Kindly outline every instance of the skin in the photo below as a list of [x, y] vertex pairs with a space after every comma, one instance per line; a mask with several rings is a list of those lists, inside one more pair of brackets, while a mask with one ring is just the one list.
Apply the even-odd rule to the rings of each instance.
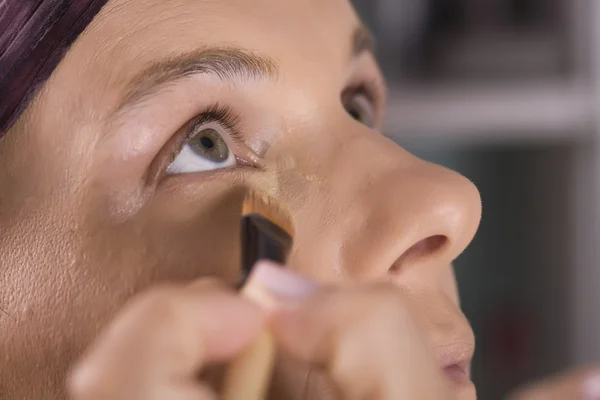
[[516, 391], [508, 398], [511, 400], [559, 400], [563, 399], [586, 400], [595, 400], [600, 398], [600, 370], [596, 367], [588, 367], [575, 370], [550, 377], [528, 385]]
[[[347, 296], [375, 305], [393, 302], [382, 315], [412, 315], [396, 326], [416, 326], [411, 340], [421, 340], [432, 356], [435, 371], [444, 376], [457, 399], [472, 399], [476, 395], [466, 376], [474, 346], [473, 333], [460, 309], [451, 263], [470, 242], [478, 226], [481, 209], [479, 194], [469, 181], [455, 173], [413, 157], [377, 131], [353, 119], [344, 108], [343, 93], [363, 80], [375, 81], [375, 115], [379, 125], [385, 101], [382, 81], [373, 56], [367, 52], [351, 60], [351, 38], [360, 21], [345, 0], [297, 0], [283, 1], [111, 0], [71, 49], [25, 115], [0, 143], [0, 285], [0, 355], [0, 399], [64, 399], [67, 372], [132, 296], [160, 284], [176, 285], [172, 297], [199, 278], [210, 276], [233, 285], [239, 274], [239, 212], [246, 188], [259, 188], [290, 209], [295, 229], [295, 244], [288, 268], [323, 284], [343, 288], [384, 282], [400, 294], [381, 297], [368, 288]], [[191, 76], [149, 96], [127, 112], [114, 114], [138, 73], [157, 60], [212, 46], [232, 46], [272, 58], [277, 65], [277, 78], [228, 83], [206, 76]], [[247, 145], [230, 145], [239, 157], [252, 159], [255, 165], [172, 176], [164, 175], [182, 127], [217, 101], [235, 110]], [[272, 398], [302, 398], [308, 369], [283, 358], [276, 372]], [[278, 341], [297, 357], [316, 365], [315, 354], [304, 354], [281, 329]], [[329, 400], [331, 391], [316, 378], [309, 381], [309, 398]], [[123, 312], [117, 320], [135, 320], [131, 326], [148, 327], [145, 314]], [[239, 344], [248, 341], [260, 316], [258, 311]], [[352, 320], [355, 328], [366, 321], [367, 313]], [[382, 347], [397, 349], [394, 343], [382, 341]], [[337, 315], [331, 323], [344, 328]], [[236, 352], [229, 348], [217, 360]], [[323, 331], [332, 332], [321, 320]]]

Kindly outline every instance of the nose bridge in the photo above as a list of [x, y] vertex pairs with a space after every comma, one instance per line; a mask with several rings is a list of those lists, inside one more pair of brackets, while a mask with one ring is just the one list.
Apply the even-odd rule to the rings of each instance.
[[[377, 184], [378, 176], [385, 173], [386, 165], [402, 163], [403, 158], [398, 156], [397, 151], [390, 154], [389, 146], [383, 146], [381, 142], [387, 141], [384, 137], [363, 127], [357, 128], [353, 122], [352, 126], [334, 129], [330, 132], [312, 132], [310, 140], [295, 141], [290, 143], [294, 153], [298, 155], [292, 167], [286, 166], [285, 178], [279, 182], [280, 191], [294, 206], [296, 234], [294, 252], [289, 263], [325, 283], [349, 278], [348, 265], [353, 262], [348, 257], [352, 252], [346, 247], [352, 243], [347, 238], [355, 237], [354, 232], [370, 220], [368, 205], [360, 198], [368, 196], [371, 186]], [[380, 157], [374, 158], [374, 154]]]
[[[325, 134], [318, 149], [300, 149], [300, 154], [311, 154], [296, 168], [305, 170], [301, 192], [296, 194], [296, 246], [291, 262], [322, 281], [379, 279], [395, 267], [405, 268], [427, 262], [450, 263], [472, 239], [479, 222], [480, 212], [480, 200], [478, 192], [470, 182], [456, 173], [423, 161], [411, 155], [386, 138], [367, 129], [353, 126], [339, 134]], [[440, 246], [432, 250], [427, 248], [428, 238], [441, 239]]]

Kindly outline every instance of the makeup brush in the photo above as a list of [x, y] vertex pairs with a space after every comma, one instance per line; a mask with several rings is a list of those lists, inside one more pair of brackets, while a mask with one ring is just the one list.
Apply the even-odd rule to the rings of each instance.
[[[277, 200], [262, 192], [256, 191], [249, 191], [246, 196], [243, 204], [241, 224], [242, 259], [242, 275], [241, 294], [255, 301], [262, 306], [267, 306], [274, 301], [268, 293], [257, 285], [247, 284], [248, 279], [256, 262], [260, 260], [269, 260], [282, 265], [286, 263], [293, 244], [293, 227], [290, 215]], [[266, 397], [271, 378], [275, 355], [275, 342], [268, 330], [264, 328], [257, 338], [235, 359], [228, 366], [224, 379], [222, 400], [262, 400]]]

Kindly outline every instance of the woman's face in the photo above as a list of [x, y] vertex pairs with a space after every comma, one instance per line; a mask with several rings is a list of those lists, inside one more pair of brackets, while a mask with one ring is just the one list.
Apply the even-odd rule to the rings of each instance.
[[[378, 132], [385, 103], [384, 84], [371, 50], [371, 40], [346, 0], [111, 0], [66, 56], [26, 116], [0, 144], [0, 276], [1, 398], [61, 398], [65, 371], [129, 296], [160, 281], [185, 282], [211, 274], [234, 284], [239, 274], [239, 216], [245, 190], [256, 187], [282, 202], [292, 213], [296, 234], [290, 267], [321, 282], [338, 284], [383, 280], [394, 281], [414, 306], [439, 358], [439, 364], [456, 382], [456, 390], [466, 399], [475, 396], [472, 387], [464, 382], [473, 349], [473, 335], [459, 307], [451, 263], [472, 239], [480, 218], [480, 199], [474, 186], [461, 176], [413, 157]], [[307, 379], [307, 370], [282, 358], [272, 391], [283, 398], [330, 399], [319, 379]]]

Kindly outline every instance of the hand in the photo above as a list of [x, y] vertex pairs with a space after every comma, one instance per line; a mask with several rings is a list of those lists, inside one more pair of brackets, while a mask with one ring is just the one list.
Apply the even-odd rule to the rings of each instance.
[[[265, 322], [265, 316], [258, 308], [213, 282], [202, 281], [191, 286], [156, 289], [133, 300], [120, 314], [74, 370], [70, 380], [70, 390], [74, 400], [127, 399], [213, 400], [217, 396], [206, 383], [198, 380], [198, 372], [208, 364], [226, 362], [242, 351], [245, 345], [251, 342]], [[404, 300], [402, 293], [390, 285], [377, 285], [352, 288], [324, 289], [304, 300], [299, 300], [298, 293], [306, 294], [306, 287], [299, 289], [299, 285], [288, 290], [296, 305], [273, 311], [271, 326], [278, 344], [293, 356], [315, 367], [323, 367], [343, 400], [363, 399], [382, 400], [400, 399], [439, 400], [454, 399], [447, 382]], [[267, 289], [274, 284], [280, 285], [282, 280], [270, 281], [266, 279], [262, 282]], [[285, 294], [286, 287], [271, 287], [278, 295]], [[293, 278], [286, 281], [293, 286]]]
[[297, 307], [277, 312], [271, 323], [280, 346], [296, 358], [323, 369], [336, 388], [340, 399], [349, 400], [360, 399], [383, 400], [402, 399], [437, 400], [454, 399], [445, 376], [435, 362], [435, 358], [423, 339], [423, 335], [406, 305], [402, 293], [394, 286], [381, 284], [366, 287], [324, 290]]
[[264, 323], [264, 317], [259, 308], [215, 282], [203, 280], [186, 287], [166, 287], [155, 289], [134, 299], [117, 317], [74, 370], [69, 381], [70, 392], [74, 400], [133, 400], [137, 399], [202, 400], [216, 399], [216, 395], [207, 384], [199, 381], [198, 374], [205, 365], [229, 360], [242, 350], [260, 330]]
[[575, 371], [550, 378], [532, 385], [520, 390], [511, 396], [509, 400], [600, 400], [600, 371], [591, 369], [587, 369], [579, 371]]

